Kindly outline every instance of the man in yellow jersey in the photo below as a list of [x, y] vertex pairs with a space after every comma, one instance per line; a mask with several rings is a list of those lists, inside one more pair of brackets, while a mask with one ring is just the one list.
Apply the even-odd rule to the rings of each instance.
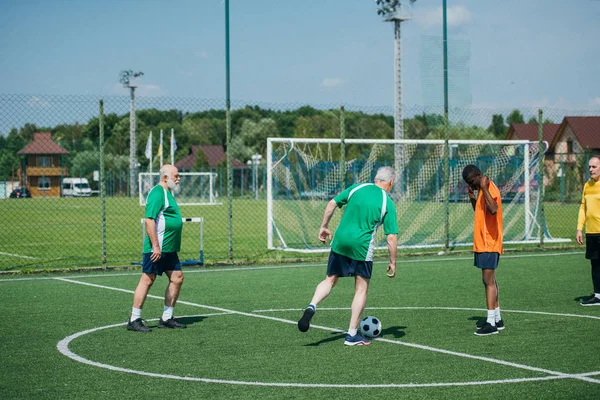
[[[488, 177], [483, 175], [477, 166], [470, 164], [463, 169], [462, 176], [465, 182], [469, 185], [468, 194], [475, 213], [474, 218], [474, 265], [482, 270], [482, 279], [485, 289], [488, 314], [485, 322], [478, 325], [474, 335], [482, 336], [496, 334], [505, 327], [501, 317], [498, 298], [498, 286], [496, 280], [495, 271], [498, 266], [500, 256], [503, 252], [502, 202], [499, 189]], [[474, 190], [477, 190], [477, 196], [475, 196]]]
[[582, 231], [585, 224], [586, 230], [586, 252], [585, 257], [591, 261], [591, 267], [593, 287], [594, 293], [590, 298], [580, 303], [584, 306], [600, 305], [600, 181], [600, 155], [594, 155], [589, 159], [588, 167], [590, 179], [583, 188], [582, 199], [578, 217], [576, 239], [579, 244], [583, 244], [583, 236]]
[[373, 183], [354, 184], [336, 196], [327, 204], [318, 236], [320, 241], [324, 243], [332, 236], [328, 226], [336, 208], [346, 208], [331, 243], [331, 250], [325, 279], [318, 284], [311, 301], [298, 322], [298, 327], [301, 332], [305, 332], [309, 329], [311, 320], [316, 311], [316, 306], [328, 296], [340, 277], [355, 277], [355, 293], [351, 308], [351, 317], [348, 331], [344, 342], [345, 346], [358, 346], [367, 345], [372, 342], [357, 331], [362, 312], [365, 308], [373, 264], [373, 253], [375, 245], [375, 237], [378, 227], [382, 224], [387, 240], [389, 256], [388, 277], [393, 278], [396, 273], [396, 259], [398, 226], [395, 206], [389, 194], [394, 184], [395, 172], [393, 168], [385, 166], [378, 169]]

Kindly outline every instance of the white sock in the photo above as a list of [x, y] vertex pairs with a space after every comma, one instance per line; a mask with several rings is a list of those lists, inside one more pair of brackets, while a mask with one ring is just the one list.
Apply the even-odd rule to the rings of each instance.
[[172, 318], [173, 316], [174, 307], [164, 306], [164, 312], [163, 310], [162, 320], [165, 321], [166, 321]]
[[501, 319], [500, 309], [498, 306], [497, 309], [496, 307], [494, 311], [495, 313], [495, 322], [497, 322], [501, 320], [502, 318]]
[[594, 293], [595, 297], [600, 299], [600, 293]]
[[487, 322], [493, 326], [495, 326], [495, 310], [488, 310]]
[[350, 329], [349, 328], [348, 333], [351, 336], [355, 336], [357, 334], [358, 330], [356, 329]]
[[308, 305], [307, 308], [312, 308], [314, 312], [315, 310], [316, 312], [316, 305], [315, 305], [311, 303], [311, 304]]
[[142, 309], [140, 308], [132, 307], [131, 317], [130, 318], [130, 322], [132, 322], [137, 319], [140, 318], [141, 318], [142, 313]]

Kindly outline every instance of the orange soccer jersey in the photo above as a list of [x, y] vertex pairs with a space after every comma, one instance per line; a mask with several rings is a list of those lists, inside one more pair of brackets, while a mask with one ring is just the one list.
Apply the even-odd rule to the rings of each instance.
[[494, 183], [490, 181], [488, 187], [490, 194], [498, 205], [498, 209], [495, 215], [490, 213], [486, 206], [483, 192], [479, 190], [475, 207], [474, 226], [474, 252], [496, 252], [503, 255], [503, 236], [502, 213], [502, 205], [500, 191]]

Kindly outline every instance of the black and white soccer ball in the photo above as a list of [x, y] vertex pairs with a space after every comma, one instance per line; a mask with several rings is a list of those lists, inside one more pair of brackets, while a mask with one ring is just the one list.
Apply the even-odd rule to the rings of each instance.
[[382, 326], [381, 322], [378, 317], [371, 316], [367, 316], [361, 320], [360, 329], [363, 335], [367, 337], [373, 338], [377, 337], [381, 334]]

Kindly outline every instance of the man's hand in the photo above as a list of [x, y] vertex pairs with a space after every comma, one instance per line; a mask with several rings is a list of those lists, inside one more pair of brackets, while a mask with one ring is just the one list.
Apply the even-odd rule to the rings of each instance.
[[480, 186], [482, 189], [483, 190], [487, 190], [489, 182], [489, 178], [486, 176], [481, 176], [479, 182]]
[[157, 245], [158, 246], [153, 246], [152, 251], [150, 258], [152, 262], [157, 262], [161, 257], [161, 250], [159, 246]]
[[579, 245], [583, 244], [583, 237], [582, 232], [581, 230], [577, 230], [576, 235], [576, 240]]
[[319, 233], [318, 237], [319, 239], [322, 243], [326, 243], [326, 240], [331, 237], [331, 233], [328, 228], [321, 227]]
[[388, 271], [387, 276], [391, 278], [395, 277], [396, 273], [396, 264], [394, 263], [389, 263], [386, 271], [387, 273]]

